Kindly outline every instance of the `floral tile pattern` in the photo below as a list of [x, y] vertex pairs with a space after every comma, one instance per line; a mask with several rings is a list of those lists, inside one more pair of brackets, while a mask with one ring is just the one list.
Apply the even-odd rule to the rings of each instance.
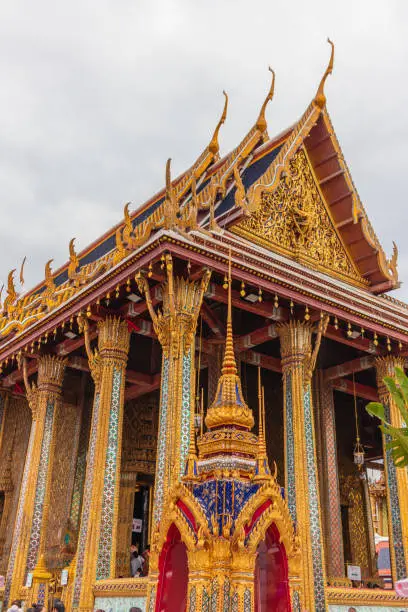
[[41, 537], [41, 531], [43, 516], [44, 504], [47, 486], [49, 461], [53, 429], [55, 406], [55, 401], [49, 401], [46, 408], [44, 427], [39, 466], [38, 471], [34, 503], [34, 509], [27, 557], [26, 572], [32, 572], [37, 563]]
[[160, 415], [156, 464], [155, 490], [154, 495], [154, 521], [156, 524], [160, 522], [163, 504], [166, 460], [167, 439], [166, 435], [167, 427], [167, 421], [169, 370], [169, 359], [163, 356], [161, 382]]
[[114, 522], [114, 509], [118, 452], [120, 412], [121, 406], [120, 401], [122, 374], [121, 370], [114, 368], [113, 373], [111, 402], [109, 420], [108, 439], [106, 452], [101, 521], [99, 535], [99, 543], [96, 573], [96, 580], [106, 579], [110, 577], [110, 573], [112, 546], [112, 541]]
[[90, 519], [90, 511], [92, 495], [93, 478], [95, 461], [95, 451], [99, 414], [100, 396], [98, 392], [95, 396], [93, 410], [90, 437], [87, 467], [86, 472], [85, 485], [83, 497], [81, 524], [78, 543], [77, 554], [77, 562], [74, 586], [73, 604], [73, 608], [78, 607], [79, 603], [84, 565], [85, 551], [87, 537]]

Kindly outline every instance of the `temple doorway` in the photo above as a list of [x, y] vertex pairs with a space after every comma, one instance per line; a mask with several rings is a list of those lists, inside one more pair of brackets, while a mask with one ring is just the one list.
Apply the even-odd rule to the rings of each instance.
[[181, 536], [179, 531], [175, 525], [172, 525], [169, 530], [166, 541], [163, 547], [159, 561], [159, 580], [157, 590], [157, 595], [156, 612], [185, 612], [187, 602], [188, 568], [187, 552], [185, 544], [181, 540]]
[[255, 569], [255, 612], [267, 612], [273, 610], [277, 612], [287, 612], [291, 611], [288, 580], [288, 567], [286, 554], [284, 548], [279, 542], [279, 533], [275, 525], [271, 525], [266, 533], [265, 539], [258, 545]]

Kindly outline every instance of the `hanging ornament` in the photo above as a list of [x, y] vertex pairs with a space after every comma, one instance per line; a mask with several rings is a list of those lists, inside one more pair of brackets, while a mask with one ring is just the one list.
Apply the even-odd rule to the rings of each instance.
[[191, 264], [190, 260], [188, 260], [187, 267], [187, 272], [189, 276], [190, 274], [191, 268]]
[[100, 304], [100, 297], [98, 297], [96, 303], [96, 304], [99, 308]]
[[89, 319], [91, 317], [92, 311], [91, 313], [91, 308], [90, 304], [89, 304], [86, 311], [86, 315]]
[[387, 348], [387, 349], [390, 353], [392, 349], [391, 344], [390, 338], [387, 336], [386, 340]]
[[55, 328], [53, 333], [54, 337], [55, 340], [57, 336], [57, 328]]
[[119, 284], [116, 286], [115, 293], [115, 297], [118, 298], [119, 296], [120, 289]]
[[150, 261], [148, 268], [148, 275], [147, 275], [150, 279], [153, 273], [152, 261], [151, 263]]
[[73, 323], [73, 315], [71, 315], [70, 322], [70, 328], [72, 331]]
[[226, 290], [228, 289], [228, 279], [226, 275], [224, 276], [223, 285], [223, 289]]
[[374, 332], [373, 342], [375, 346], [378, 346], [379, 342], [378, 341], [378, 337], [376, 332]]
[[246, 293], [245, 289], [245, 285], [244, 281], [241, 281], [241, 288], [240, 293], [241, 297], [245, 297]]
[[400, 350], [402, 350], [402, 343], [399, 339], [398, 344], [399, 351]]
[[347, 337], [352, 337], [352, 331], [350, 322], [348, 322], [347, 327], [348, 328], [347, 331]]
[[361, 329], [361, 330], [360, 334], [361, 332], [361, 337], [364, 338], [365, 334], [365, 330], [362, 326]]
[[354, 409], [356, 432], [356, 442], [354, 448], [353, 455], [354, 463], [357, 467], [360, 472], [364, 465], [364, 460], [365, 456], [364, 449], [360, 441], [359, 432], [358, 420], [357, 405], [356, 391], [355, 384], [355, 377], [353, 371], [353, 387], [354, 405]]
[[163, 271], [164, 268], [165, 262], [165, 257], [163, 253], [161, 256], [161, 262], [160, 267]]
[[261, 288], [259, 288], [258, 295], [258, 302], [262, 302], [263, 300], [263, 293]]
[[337, 316], [335, 316], [334, 319], [334, 326], [337, 331], [339, 329], [339, 325]]
[[308, 306], [306, 305], [305, 309], [304, 320], [306, 321], [310, 320], [310, 315]]
[[278, 296], [275, 292], [274, 299], [274, 308], [278, 309], [279, 307], [279, 301]]
[[106, 295], [106, 305], [109, 306], [110, 300], [110, 293], [109, 291]]
[[292, 299], [291, 298], [290, 305], [290, 311], [293, 316], [294, 307], [294, 303]]
[[129, 277], [126, 282], [126, 292], [129, 293], [131, 292], [131, 282]]

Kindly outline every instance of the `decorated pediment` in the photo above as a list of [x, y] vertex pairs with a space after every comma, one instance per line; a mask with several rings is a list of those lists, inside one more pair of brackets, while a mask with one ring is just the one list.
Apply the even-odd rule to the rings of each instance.
[[272, 250], [289, 256], [303, 263], [332, 275], [336, 275], [361, 286], [367, 285], [367, 281], [362, 277], [336, 228], [328, 207], [319, 186], [306, 151], [303, 146], [293, 157], [288, 166], [288, 172], [283, 173], [274, 191], [265, 190], [261, 193], [261, 205], [251, 214], [232, 227], [231, 231]]

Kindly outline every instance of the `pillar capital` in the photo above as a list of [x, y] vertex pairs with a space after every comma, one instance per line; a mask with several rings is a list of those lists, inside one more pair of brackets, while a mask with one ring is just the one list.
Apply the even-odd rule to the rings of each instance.
[[98, 345], [100, 359], [112, 361], [112, 365], [122, 365], [127, 362], [130, 340], [130, 334], [128, 329], [127, 322], [115, 316], [108, 316], [103, 320], [98, 322]]
[[54, 355], [43, 355], [38, 360], [38, 378], [37, 382], [38, 390], [47, 392], [47, 394], [55, 394], [60, 395], [62, 390], [62, 386], [67, 360], [66, 358], [62, 358]]
[[378, 357], [375, 359], [375, 363], [377, 379], [377, 383], [378, 391], [380, 398], [389, 393], [387, 388], [383, 381], [384, 377], [395, 377], [395, 368], [398, 367], [404, 370], [405, 360], [403, 357], [394, 355], [387, 355], [383, 357]]
[[288, 368], [296, 367], [303, 364], [305, 360], [310, 357], [312, 348], [312, 338], [313, 324], [309, 322], [292, 320], [285, 323], [280, 323], [275, 327], [280, 339], [282, 360], [283, 369]]

